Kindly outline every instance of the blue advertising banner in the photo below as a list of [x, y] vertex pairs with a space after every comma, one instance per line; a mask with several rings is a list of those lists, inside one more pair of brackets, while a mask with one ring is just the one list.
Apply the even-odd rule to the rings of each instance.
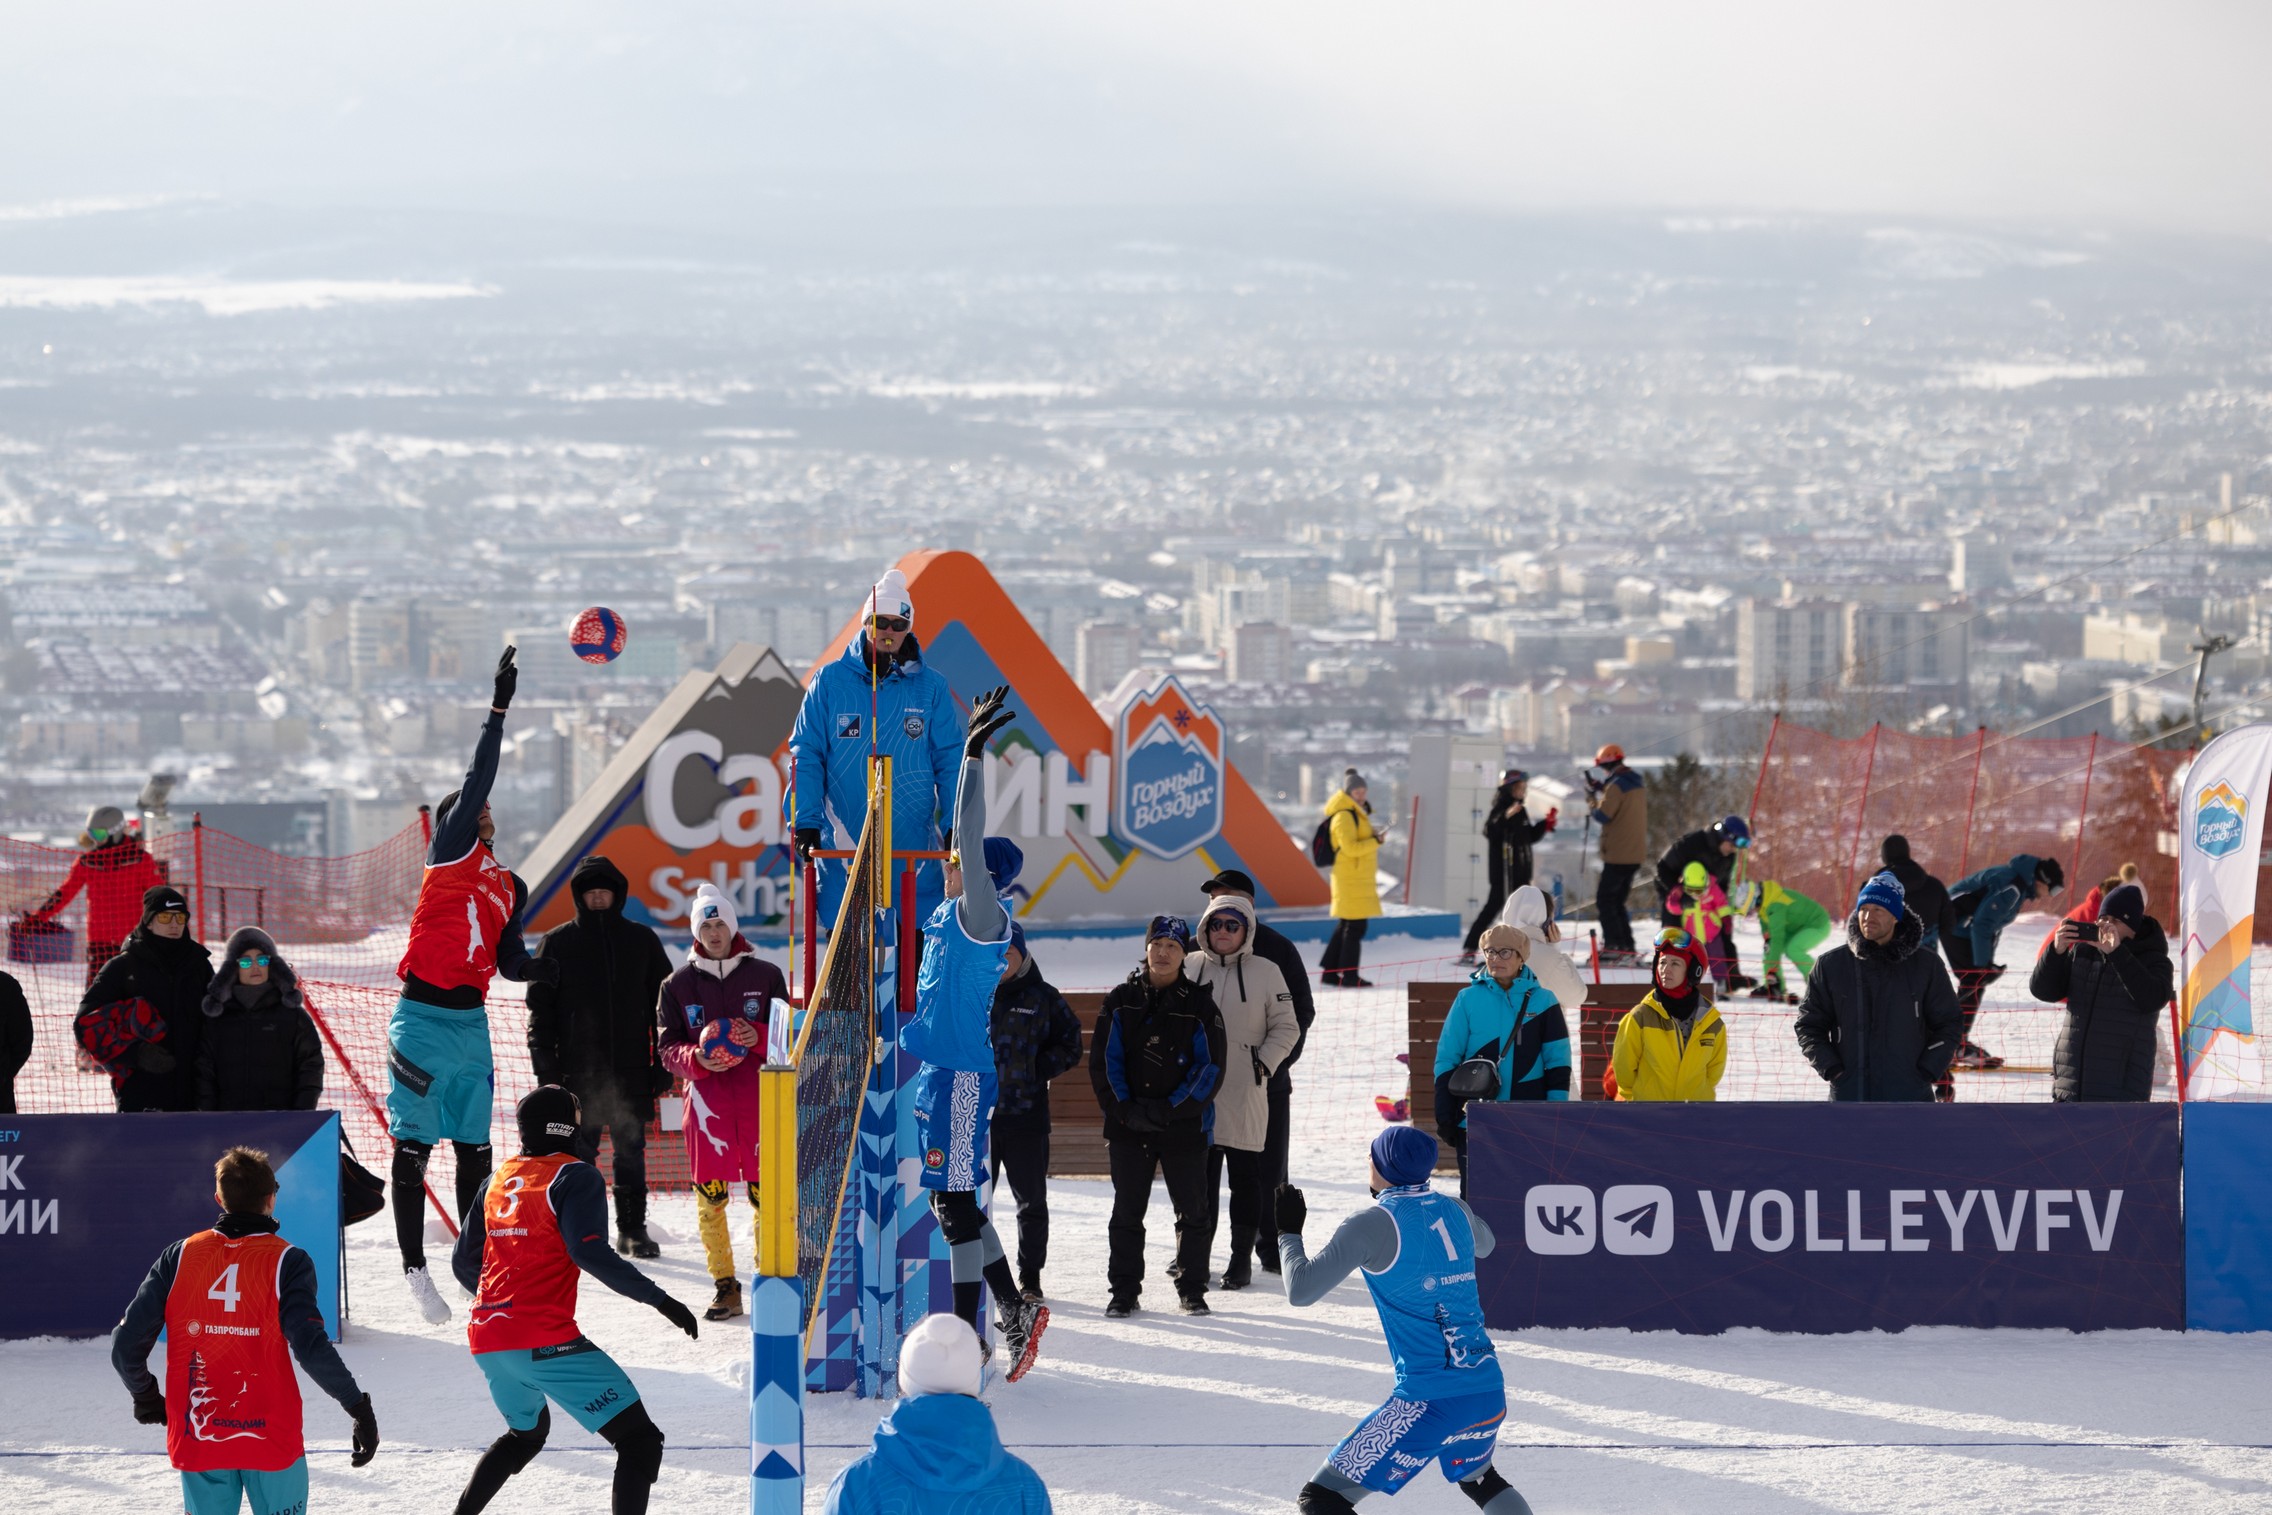
[[1710, 1333], [1737, 1327], [1823, 1333], [1929, 1325], [2087, 1329], [2184, 1328], [2186, 1242], [2180, 1219], [2179, 1109], [2174, 1105], [1554, 1104], [1470, 1106], [1470, 1201], [1496, 1232], [1497, 1248], [1478, 1271], [1489, 1326], [1621, 1327]]
[[2272, 1330], [2272, 1190], [2265, 1177], [2272, 1169], [2272, 1106], [2254, 1103], [2195, 1102], [2184, 1105], [2187, 1290], [2188, 1328], [2227, 1331]]
[[266, 1152], [280, 1182], [275, 1214], [283, 1236], [309, 1253], [315, 1267], [320, 1303], [333, 1340], [340, 1338], [340, 1125], [336, 1112], [313, 1111], [0, 1116], [0, 1338], [104, 1335], [114, 1327], [157, 1256], [168, 1244], [211, 1226], [216, 1216], [212, 1165], [231, 1146], [246, 1145]]

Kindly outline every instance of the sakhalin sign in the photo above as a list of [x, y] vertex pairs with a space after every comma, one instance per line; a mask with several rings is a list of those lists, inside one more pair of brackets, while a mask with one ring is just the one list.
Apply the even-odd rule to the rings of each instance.
[[1225, 801], [1225, 742], [1223, 725], [1212, 709], [1193, 700], [1172, 673], [1148, 689], [1132, 694], [1120, 707], [1114, 725], [1117, 783], [1112, 828], [1123, 841], [1155, 857], [1171, 860], [1185, 856], [1216, 837], [1222, 829]]

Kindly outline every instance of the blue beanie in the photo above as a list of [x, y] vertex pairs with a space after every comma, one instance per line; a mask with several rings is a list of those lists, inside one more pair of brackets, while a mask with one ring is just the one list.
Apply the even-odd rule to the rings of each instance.
[[1013, 920], [1010, 925], [1009, 945], [1023, 956], [1029, 955], [1026, 942], [1026, 937], [1021, 923]]
[[987, 836], [983, 843], [983, 854], [986, 870], [997, 892], [1007, 891], [1022, 871], [1023, 857], [1022, 851], [1014, 841], [1005, 837]]
[[1406, 1187], [1427, 1183], [1437, 1163], [1439, 1148], [1436, 1138], [1410, 1125], [1395, 1125], [1383, 1130], [1372, 1142], [1370, 1152], [1373, 1167], [1391, 1187]]
[[1905, 913], [1905, 892], [1898, 878], [1889, 872], [1882, 871], [1869, 878], [1859, 893], [1855, 906], [1856, 912], [1864, 905], [1875, 905], [1886, 910], [1898, 920]]

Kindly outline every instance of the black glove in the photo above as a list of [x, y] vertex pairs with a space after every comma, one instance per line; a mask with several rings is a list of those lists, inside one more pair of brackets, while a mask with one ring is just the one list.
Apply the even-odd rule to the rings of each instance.
[[1015, 713], [1006, 708], [1010, 688], [1005, 684], [983, 694], [972, 709], [970, 732], [965, 748], [965, 758], [977, 758], [984, 754], [988, 741], [1000, 730], [1016, 718]]
[[170, 1073], [178, 1066], [178, 1060], [165, 1048], [156, 1042], [140, 1041], [135, 1044], [133, 1059], [135, 1066], [141, 1070], [156, 1074]]
[[689, 1307], [673, 1298], [666, 1297], [656, 1308], [665, 1318], [691, 1338], [698, 1338], [699, 1324], [697, 1318]]
[[508, 644], [501, 655], [497, 665], [494, 677], [492, 709], [498, 711], [507, 710], [517, 689], [516, 647]]
[[821, 847], [821, 831], [816, 828], [798, 828], [792, 832], [793, 848], [800, 861], [811, 861], [813, 854]]
[[151, 1425], [165, 1425], [167, 1418], [166, 1407], [162, 1391], [154, 1384], [150, 1389], [133, 1396], [134, 1418], [138, 1424]]
[[695, 1319], [695, 1314], [678, 1301], [666, 1295], [658, 1306], [654, 1306], [663, 1316], [663, 1320], [667, 1320], [689, 1336], [697, 1336], [702, 1330], [702, 1323]]
[[1117, 1113], [1120, 1123], [1130, 1130], [1139, 1134], [1155, 1134], [1166, 1130], [1166, 1123], [1159, 1113], [1157, 1101], [1133, 1098], [1120, 1103]]
[[1281, 1233], [1300, 1234], [1306, 1222], [1307, 1215], [1305, 1195], [1300, 1188], [1289, 1184], [1281, 1184], [1276, 1190], [1275, 1207], [1278, 1229]]
[[351, 1466], [359, 1468], [368, 1464], [374, 1457], [379, 1445], [379, 1432], [370, 1396], [367, 1391], [348, 1409], [353, 1421]]
[[649, 1068], [649, 1084], [651, 1096], [659, 1098], [668, 1094], [675, 1085], [675, 1076], [667, 1066], [657, 1062]]
[[1250, 1048], [1250, 1056], [1253, 1070], [1254, 1082], [1258, 1085], [1266, 1084], [1270, 1075], [1257, 1049]]

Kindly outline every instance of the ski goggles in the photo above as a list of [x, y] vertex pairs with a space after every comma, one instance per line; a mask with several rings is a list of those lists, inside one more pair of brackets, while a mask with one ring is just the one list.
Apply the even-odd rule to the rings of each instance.
[[106, 828], [88, 827], [86, 833], [92, 843], [99, 845], [105, 842], [112, 833]]
[[1681, 927], [1668, 927], [1661, 930], [1655, 939], [1655, 946], [1661, 950], [1689, 951], [1695, 948], [1695, 940], [1690, 932]]

